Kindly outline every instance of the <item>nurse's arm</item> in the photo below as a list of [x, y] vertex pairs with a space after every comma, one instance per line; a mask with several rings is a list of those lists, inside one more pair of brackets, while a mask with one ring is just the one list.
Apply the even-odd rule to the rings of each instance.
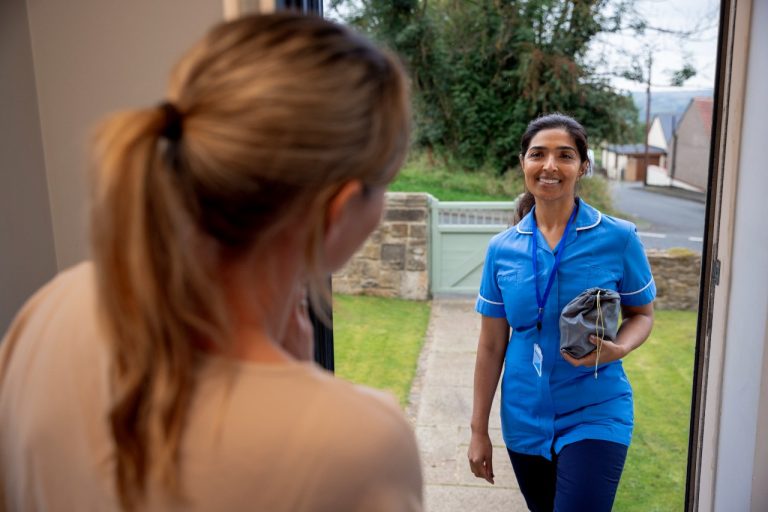
[[494, 478], [492, 463], [492, 449], [488, 431], [489, 416], [493, 399], [499, 380], [509, 338], [510, 329], [506, 319], [482, 316], [480, 337], [479, 338], [474, 380], [473, 410], [471, 424], [472, 435], [468, 452], [468, 457], [471, 470], [476, 477], [483, 478], [493, 484]]
[[482, 316], [481, 327], [478, 346], [474, 377], [474, 392], [473, 409], [471, 425], [473, 431], [477, 431], [481, 433], [487, 433], [489, 416], [493, 399], [499, 380], [509, 338], [510, 328], [505, 318], [498, 318]]
[[623, 320], [618, 332], [615, 344], [620, 346], [622, 350], [620, 357], [622, 358], [643, 344], [650, 335], [654, 321], [654, 317], [653, 302], [642, 306], [622, 306], [622, 316]]
[[[622, 305], [622, 321], [615, 341], [602, 340], [599, 363], [606, 363], [621, 359], [644, 343], [650, 334], [654, 322], [653, 302], [642, 306], [630, 306]], [[598, 351], [594, 351], [581, 359], [576, 359], [564, 352], [560, 353], [568, 362], [575, 366], [594, 366]], [[601, 342], [596, 336], [591, 336], [590, 341], [596, 344]]]

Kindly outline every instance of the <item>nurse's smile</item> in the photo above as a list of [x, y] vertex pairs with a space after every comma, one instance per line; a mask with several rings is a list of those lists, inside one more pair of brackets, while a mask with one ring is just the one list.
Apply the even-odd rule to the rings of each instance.
[[580, 157], [573, 138], [565, 129], [553, 128], [539, 131], [532, 139], [529, 148], [521, 157], [520, 162], [525, 177], [526, 187], [538, 201], [556, 201], [571, 202], [576, 193], [576, 183], [585, 171], [585, 164]]

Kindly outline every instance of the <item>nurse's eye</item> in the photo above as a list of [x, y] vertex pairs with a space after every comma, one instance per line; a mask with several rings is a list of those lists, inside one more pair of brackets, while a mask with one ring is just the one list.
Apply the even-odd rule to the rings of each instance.
[[540, 158], [542, 155], [542, 153], [538, 151], [536, 151], [528, 153], [528, 157], [531, 158]]
[[574, 155], [573, 155], [569, 153], [565, 153], [561, 155], [561, 159], [562, 158], [566, 159], [571, 160], [575, 158]]

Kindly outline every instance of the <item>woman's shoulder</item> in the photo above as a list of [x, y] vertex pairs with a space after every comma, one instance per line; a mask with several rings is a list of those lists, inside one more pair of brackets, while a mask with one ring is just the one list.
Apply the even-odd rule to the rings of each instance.
[[34, 293], [19, 310], [5, 335], [1, 353], [4, 360], [3, 366], [9, 364], [11, 354], [19, 344], [23, 343], [30, 349], [26, 352], [34, 351], [30, 344], [40, 345], [45, 344], [51, 348], [59, 347], [78, 338], [73, 331], [82, 332], [86, 330], [95, 331], [97, 327], [95, 317], [95, 280], [93, 267], [90, 262], [84, 262], [59, 273]]
[[[279, 413], [272, 416], [278, 424], [281, 416], [286, 421], [298, 417], [313, 424], [316, 432], [324, 432], [323, 436], [338, 437], [350, 436], [363, 429], [369, 432], [407, 432], [410, 427], [394, 397], [388, 393], [348, 382], [323, 369], [313, 362], [295, 362], [277, 365], [235, 362], [216, 357], [209, 357], [200, 383], [202, 392], [219, 394], [235, 376], [235, 386], [231, 388], [233, 395], [229, 400], [232, 406], [245, 409], [258, 405], [257, 409], [279, 409]], [[263, 418], [256, 414], [252, 419], [257, 423], [263, 423]], [[244, 420], [251, 421], [246, 413]], [[268, 394], [263, 394], [265, 389], [270, 390]]]
[[410, 427], [395, 397], [390, 393], [362, 385], [352, 383], [330, 374], [316, 366], [309, 372], [309, 377], [322, 391], [321, 401], [325, 410], [334, 412], [333, 416], [337, 419], [342, 418], [353, 420], [357, 427], [364, 425], [369, 429], [378, 430], [402, 431], [406, 430], [410, 432]]
[[90, 261], [85, 261], [60, 272], [39, 288], [24, 304], [17, 314], [17, 319], [28, 317], [41, 307], [49, 306], [53, 303], [60, 303], [72, 306], [70, 302], [61, 300], [70, 296], [83, 297], [91, 297], [94, 291], [95, 279], [93, 265]]
[[404, 461], [418, 461], [417, 450], [414, 433], [399, 404], [393, 395], [387, 392], [361, 385], [355, 384], [334, 376], [316, 366], [307, 375], [307, 385], [311, 386], [316, 394], [312, 409], [307, 420], [315, 424], [319, 432], [324, 432], [322, 438], [331, 443], [336, 442], [351, 449], [344, 457], [357, 460], [377, 459], [383, 464], [385, 459]]
[[[325, 440], [331, 446], [343, 447], [343, 451], [332, 448], [335, 460], [334, 464], [356, 469], [358, 473], [355, 478], [360, 496], [354, 500], [359, 504], [356, 509], [363, 510], [376, 509], [388, 503], [391, 510], [420, 510], [422, 482], [421, 466], [415, 434], [394, 396], [388, 393], [368, 387], [353, 384], [334, 377], [328, 385], [329, 394], [321, 401], [324, 420], [330, 422]], [[347, 485], [346, 481], [338, 484], [339, 488]], [[335, 483], [328, 483], [329, 487], [335, 487]]]
[[[221, 379], [216, 386], [216, 396], [207, 385], [197, 396], [198, 409], [187, 440], [191, 450], [201, 453], [211, 446], [210, 418], [223, 417], [213, 413], [223, 406], [232, 413], [226, 414], [225, 437], [212, 450], [218, 460], [242, 459], [245, 453], [254, 467], [278, 458], [284, 466], [291, 468], [291, 485], [301, 484], [296, 493], [312, 497], [314, 510], [420, 510], [422, 481], [418, 451], [414, 432], [394, 398], [380, 391], [347, 382], [311, 363], [296, 363], [279, 368], [250, 368], [231, 390], [227, 399], [214, 399], [223, 389]], [[391, 501], [395, 506], [382, 508], [382, 500]], [[280, 474], [271, 476], [286, 485]], [[252, 488], [252, 481], [242, 483]]]

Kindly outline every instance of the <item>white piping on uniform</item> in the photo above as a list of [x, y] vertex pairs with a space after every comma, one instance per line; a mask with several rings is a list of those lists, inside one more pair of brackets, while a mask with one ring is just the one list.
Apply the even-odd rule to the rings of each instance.
[[503, 306], [505, 304], [502, 302], [497, 302], [491, 301], [483, 297], [482, 295], [478, 294], [478, 298], [490, 304]]
[[[602, 217], [602, 213], [598, 211], [598, 216], [596, 222], [593, 224], [588, 226], [578, 227], [577, 226], [576, 231], [579, 231], [589, 229], [594, 227], [598, 225], [601, 221]], [[518, 233], [523, 234], [532, 235], [534, 231], [522, 231], [520, 228], [519, 223], [516, 227]]]
[[601, 221], [602, 213], [598, 211], [598, 216], [597, 221], [593, 224], [589, 226], [579, 227], [576, 228], [576, 231], [584, 230], [592, 228], [598, 225]]
[[632, 292], [622, 293], [620, 291], [620, 295], [624, 296], [633, 295], [640, 293], [646, 289], [655, 281], [652, 277], [651, 280], [642, 288], [636, 291]]

